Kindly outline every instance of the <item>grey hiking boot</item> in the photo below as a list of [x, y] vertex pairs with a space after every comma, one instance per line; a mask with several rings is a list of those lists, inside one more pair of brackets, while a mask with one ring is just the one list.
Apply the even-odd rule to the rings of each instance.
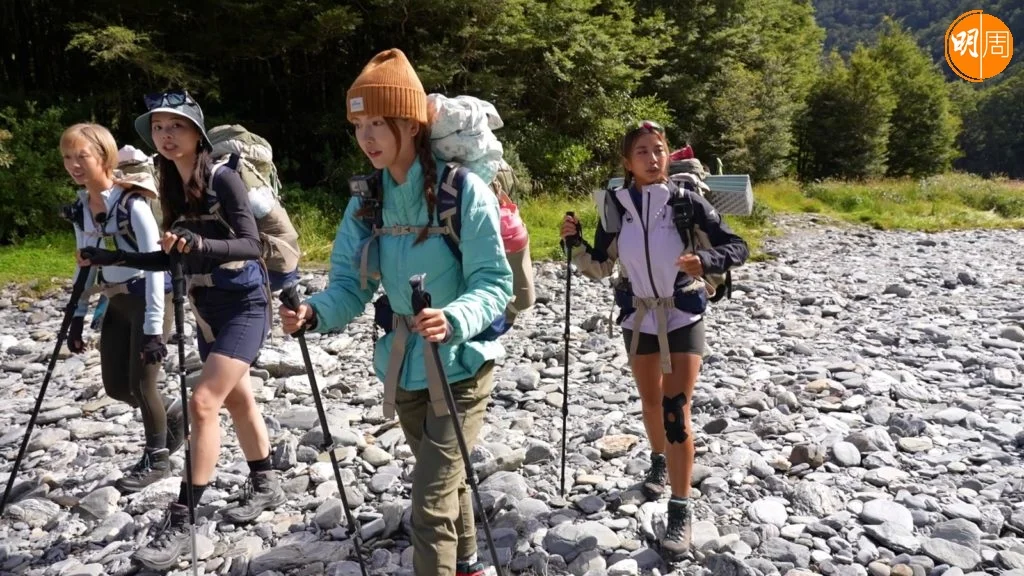
[[191, 536], [188, 524], [188, 507], [180, 504], [172, 503], [169, 508], [161, 525], [148, 545], [138, 550], [132, 558], [152, 570], [164, 572], [177, 565], [181, 559], [191, 554], [192, 548]]
[[680, 499], [673, 497], [668, 504], [668, 518], [666, 532], [661, 545], [663, 554], [672, 559], [693, 558], [690, 551], [692, 538], [692, 507], [690, 499], [686, 498]]
[[166, 447], [169, 454], [173, 454], [183, 445], [186, 434], [184, 427], [184, 419], [181, 402], [180, 398], [173, 401], [167, 409], [166, 414]]
[[657, 500], [663, 495], [666, 483], [667, 465], [666, 455], [654, 453], [651, 458], [651, 465], [645, 478], [641, 489], [646, 499], [651, 500]]
[[257, 518], [263, 511], [276, 509], [286, 503], [287, 498], [280, 484], [277, 471], [257, 472], [251, 475], [242, 489], [242, 497], [238, 506], [223, 510], [222, 517], [227, 521], [238, 524], [251, 522]]
[[167, 449], [155, 449], [146, 448], [140, 459], [127, 475], [117, 480], [115, 484], [117, 489], [124, 494], [134, 493], [153, 483], [168, 477], [170, 473], [169, 453]]

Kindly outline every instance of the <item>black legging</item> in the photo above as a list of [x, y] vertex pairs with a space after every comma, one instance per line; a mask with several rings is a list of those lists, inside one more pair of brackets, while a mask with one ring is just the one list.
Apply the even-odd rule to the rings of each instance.
[[[144, 364], [142, 358], [144, 320], [146, 303], [144, 296], [129, 294], [118, 294], [109, 299], [108, 307], [103, 319], [100, 348], [102, 377], [106, 393], [110, 397], [140, 408], [144, 426], [147, 449], [162, 449], [166, 447], [166, 411], [157, 386], [160, 364]], [[171, 306], [170, 298], [165, 298], [165, 307]]]

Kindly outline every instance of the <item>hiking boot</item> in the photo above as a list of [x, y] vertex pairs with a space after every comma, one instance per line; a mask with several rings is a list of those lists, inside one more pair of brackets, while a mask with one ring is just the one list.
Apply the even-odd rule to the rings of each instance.
[[184, 428], [184, 418], [181, 401], [180, 399], [175, 399], [167, 409], [166, 414], [166, 447], [170, 455], [176, 452], [184, 443], [186, 432]]
[[140, 491], [147, 486], [168, 477], [170, 473], [169, 453], [167, 449], [154, 449], [146, 448], [140, 459], [127, 475], [117, 480], [115, 484], [118, 490], [124, 494], [128, 494]]
[[191, 554], [191, 536], [188, 524], [188, 507], [180, 504], [172, 503], [165, 515], [164, 519], [155, 536], [146, 547], [140, 549], [133, 555], [133, 559], [152, 570], [164, 572], [177, 565], [182, 558]]
[[668, 521], [665, 536], [661, 544], [663, 552], [668, 556], [674, 559], [689, 557], [692, 537], [692, 512], [691, 503], [688, 498], [681, 499], [673, 498], [668, 502]]
[[265, 471], [252, 474], [243, 486], [241, 501], [237, 507], [224, 510], [222, 515], [225, 520], [235, 523], [246, 523], [255, 520], [263, 511], [276, 509], [284, 504], [287, 498], [282, 488], [276, 471]]
[[666, 483], [667, 465], [666, 455], [654, 453], [651, 458], [651, 465], [645, 478], [641, 489], [646, 499], [651, 500], [657, 500], [663, 495]]
[[494, 569], [480, 561], [472, 563], [461, 561], [456, 563], [456, 576], [489, 576], [495, 573]]

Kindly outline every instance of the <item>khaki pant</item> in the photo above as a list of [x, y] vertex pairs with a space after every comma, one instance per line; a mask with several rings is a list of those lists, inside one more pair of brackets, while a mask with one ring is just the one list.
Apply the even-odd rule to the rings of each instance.
[[[412, 483], [412, 513], [414, 560], [414, 571], [417, 576], [454, 576], [457, 558], [466, 558], [477, 552], [472, 493], [466, 480], [465, 469], [450, 416], [436, 417], [431, 409], [427, 390], [411, 392], [399, 388], [396, 395], [396, 411], [407, 441], [416, 459]], [[450, 385], [460, 417], [467, 447], [471, 452], [481, 428], [493, 385], [493, 362], [487, 362], [473, 378]]]

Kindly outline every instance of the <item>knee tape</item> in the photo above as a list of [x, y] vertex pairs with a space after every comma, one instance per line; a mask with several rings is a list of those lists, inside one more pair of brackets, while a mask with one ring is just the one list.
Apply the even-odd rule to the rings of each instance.
[[681, 393], [673, 397], [664, 396], [662, 404], [664, 413], [664, 426], [666, 433], [666, 438], [669, 443], [683, 443], [687, 438], [683, 410], [687, 400], [684, 394]]

